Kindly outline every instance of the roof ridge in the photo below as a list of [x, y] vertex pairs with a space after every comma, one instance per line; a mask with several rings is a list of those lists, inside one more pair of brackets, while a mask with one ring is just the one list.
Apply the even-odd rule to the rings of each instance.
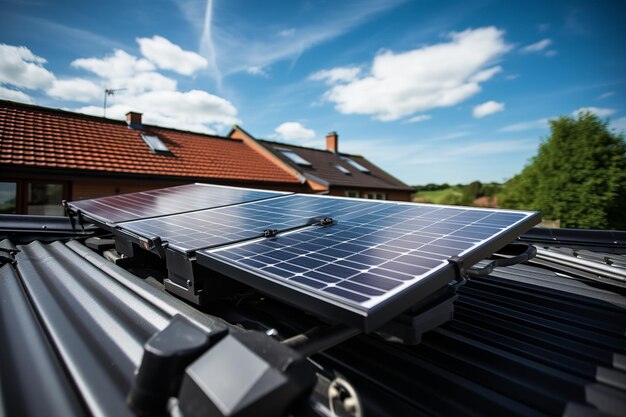
[[[124, 120], [114, 119], [82, 113], [75, 111], [57, 108], [47, 107], [41, 105], [18, 102], [4, 99], [0, 99], [0, 108], [6, 104], [7, 104], [6, 108], [18, 107], [41, 111], [51, 114], [58, 114], [70, 117], [95, 121], [103, 123], [120, 124], [127, 127], [127, 122]], [[214, 138], [230, 140], [235, 140], [232, 138], [215, 134], [211, 134], [176, 128], [142, 123], [142, 126], [148, 128], [154, 128], [198, 135]]]
[[350, 156], [363, 157], [360, 155], [351, 154], [343, 152], [336, 153], [326, 150], [328, 149], [323, 149], [292, 144], [286, 142], [274, 141], [266, 139], [257, 139], [257, 141], [264, 142], [270, 144], [275, 144], [281, 146], [287, 146], [314, 151], [323, 152], [330, 154]]

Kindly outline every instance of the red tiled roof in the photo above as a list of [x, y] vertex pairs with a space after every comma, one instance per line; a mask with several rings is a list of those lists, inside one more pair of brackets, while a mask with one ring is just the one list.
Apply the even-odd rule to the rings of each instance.
[[173, 155], [162, 155], [154, 154], [140, 136], [142, 131], [129, 128], [125, 122], [89, 116], [58, 110], [0, 100], [0, 164], [23, 166], [138, 174], [161, 176], [286, 183], [298, 183], [298, 178], [290, 174], [239, 140], [144, 125], [146, 133], [157, 134]]

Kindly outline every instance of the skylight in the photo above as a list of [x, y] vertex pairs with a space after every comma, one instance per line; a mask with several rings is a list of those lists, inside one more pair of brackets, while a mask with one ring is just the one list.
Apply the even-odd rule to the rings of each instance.
[[335, 164], [335, 166], [338, 170], [347, 175], [351, 175], [351, 172], [346, 168], [339, 164]]
[[155, 135], [141, 134], [141, 136], [144, 141], [150, 148], [154, 153], [170, 153], [169, 148], [163, 143], [159, 137]]
[[364, 173], [370, 173], [370, 170], [362, 165], [351, 159], [347, 157], [342, 157], [343, 160], [351, 165], [355, 168]]
[[282, 148], [275, 148], [278, 150], [285, 156], [295, 163], [299, 165], [308, 166], [312, 166], [312, 164], [294, 152], [288, 149]]

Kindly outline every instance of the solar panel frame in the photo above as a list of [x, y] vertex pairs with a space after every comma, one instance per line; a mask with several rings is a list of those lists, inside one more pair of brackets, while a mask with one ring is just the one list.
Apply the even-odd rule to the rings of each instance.
[[[259, 269], [219, 256], [219, 252], [245, 247], [264, 240], [260, 239], [218, 248], [196, 251], [197, 262], [201, 265], [242, 282], [296, 307], [304, 308], [331, 321], [339, 321], [360, 328], [365, 331], [370, 331], [382, 325], [412, 306], [418, 301], [440, 289], [459, 276], [461, 269], [474, 264], [502, 247], [540, 221], [540, 213], [515, 211], [428, 205], [429, 208], [438, 207], [469, 212], [512, 213], [525, 215], [521, 219], [487, 238], [480, 240], [480, 244], [458, 252], [455, 262], [443, 261], [435, 268], [430, 270], [426, 276], [406, 286], [401, 290], [389, 292], [385, 300], [366, 308], [358, 304], [348, 302], [343, 298], [330, 293], [323, 294], [295, 281], [260, 272]], [[280, 234], [278, 238], [304, 233], [309, 227]], [[378, 202], [384, 204], [393, 204], [397, 206], [408, 205], [413, 207], [420, 206], [412, 203]]]
[[[69, 209], [90, 221], [110, 230], [118, 224], [135, 220], [162, 217], [174, 214], [188, 213], [205, 209], [216, 208], [237, 204], [244, 202], [255, 201], [293, 194], [289, 192], [262, 190], [258, 189], [224, 186], [212, 184], [194, 183], [179, 186], [132, 193], [128, 193], [91, 199], [80, 200], [67, 203]], [[247, 193], [256, 195], [253, 199], [238, 199], [232, 196], [216, 204], [208, 201], [212, 198], [218, 199], [216, 190], [243, 194]], [[180, 199], [186, 199], [187, 207], [180, 209], [179, 203]], [[152, 203], [150, 207], [146, 208], [145, 203]]]

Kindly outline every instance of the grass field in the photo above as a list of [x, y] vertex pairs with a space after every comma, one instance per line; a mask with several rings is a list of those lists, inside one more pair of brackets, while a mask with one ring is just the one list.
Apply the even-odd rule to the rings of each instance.
[[452, 201], [461, 199], [463, 195], [462, 190], [457, 187], [452, 187], [446, 189], [434, 191], [421, 191], [417, 193], [414, 197], [414, 201], [423, 203], [446, 204]]

